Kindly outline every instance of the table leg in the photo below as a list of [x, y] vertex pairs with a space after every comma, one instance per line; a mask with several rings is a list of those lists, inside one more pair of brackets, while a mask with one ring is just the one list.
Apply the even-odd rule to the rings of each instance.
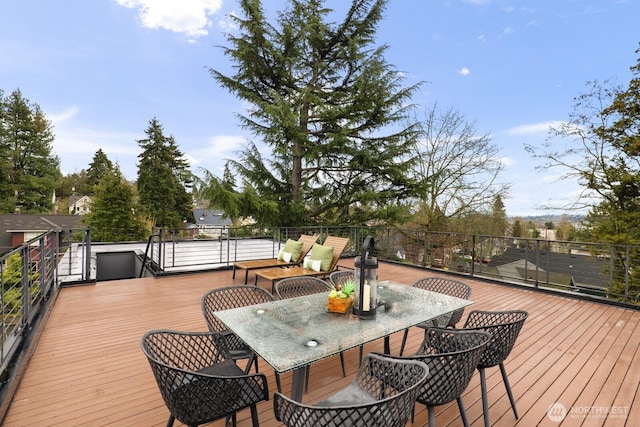
[[391, 354], [390, 347], [390, 338], [388, 335], [384, 337], [384, 351], [383, 349], [384, 354], [390, 355]]
[[306, 367], [305, 366], [298, 368], [293, 371], [292, 381], [291, 398], [298, 402], [302, 402], [303, 391], [304, 387]]

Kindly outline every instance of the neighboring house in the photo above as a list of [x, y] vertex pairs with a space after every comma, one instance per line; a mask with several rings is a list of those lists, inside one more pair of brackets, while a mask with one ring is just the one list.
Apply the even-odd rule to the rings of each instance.
[[[499, 268], [511, 267], [513, 271], [524, 272], [525, 266], [532, 275], [536, 268], [536, 262], [541, 275], [548, 273], [557, 275], [555, 282], [568, 284], [576, 288], [603, 288], [609, 281], [607, 270], [609, 266], [609, 259], [590, 255], [588, 252], [578, 253], [574, 252], [570, 253], [544, 252], [537, 260], [535, 251], [529, 251], [515, 247], [510, 247], [502, 254], [491, 258], [489, 266]], [[560, 277], [565, 278], [561, 282]]]
[[92, 200], [91, 197], [84, 195], [80, 196], [76, 195], [72, 195], [69, 200], [69, 214], [76, 215], [84, 215], [90, 213]]
[[19, 246], [23, 243], [51, 230], [57, 229], [63, 231], [59, 238], [62, 239], [70, 234], [71, 229], [82, 228], [81, 222], [82, 218], [76, 215], [57, 215], [35, 214], [0, 214], [0, 254], [5, 253]]
[[194, 209], [193, 212], [195, 220], [195, 223], [198, 229], [200, 235], [215, 236], [227, 235], [228, 229], [232, 224], [232, 221], [228, 218], [227, 218], [222, 210]]

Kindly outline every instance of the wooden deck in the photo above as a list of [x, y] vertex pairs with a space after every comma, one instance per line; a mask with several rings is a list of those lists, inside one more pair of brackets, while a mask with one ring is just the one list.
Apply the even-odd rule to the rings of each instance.
[[[43, 334], [4, 421], [3, 426], [164, 426], [168, 415], [139, 342], [143, 333], [151, 329], [164, 328], [193, 331], [207, 330], [200, 308], [200, 298], [208, 289], [233, 283], [230, 270], [220, 272], [106, 282], [61, 290]], [[475, 303], [469, 308], [491, 310], [524, 309], [530, 313], [506, 365], [520, 415], [519, 421], [514, 418], [497, 368], [487, 370], [492, 424], [496, 426], [635, 426], [640, 418], [640, 405], [636, 405], [640, 380], [640, 312], [495, 284], [468, 280], [473, 289], [471, 298]], [[314, 402], [347, 384], [357, 369], [357, 349], [346, 352], [348, 378], [342, 377], [337, 357], [312, 365], [309, 389], [303, 401]], [[381, 278], [407, 283], [436, 273], [382, 262], [378, 273]], [[476, 372], [464, 396], [468, 416], [474, 426], [482, 426], [479, 378]], [[437, 408], [437, 426], [461, 426], [456, 404]], [[262, 426], [277, 426], [270, 401], [259, 405], [259, 417]], [[547, 409], [555, 403], [563, 405], [568, 413], [561, 423], [547, 417]], [[406, 350], [410, 353], [421, 341], [421, 331], [412, 328]], [[273, 371], [261, 360], [260, 369], [268, 375], [272, 392], [276, 389]], [[426, 410], [419, 404], [414, 425], [426, 425]], [[391, 336], [391, 352], [398, 353], [402, 333]], [[249, 410], [238, 413], [239, 426], [250, 425]], [[381, 341], [366, 346], [365, 351], [383, 351]], [[290, 386], [291, 374], [284, 374], [283, 379], [285, 390]], [[244, 277], [235, 277], [236, 285], [244, 282]], [[222, 421], [210, 425], [222, 426]]]

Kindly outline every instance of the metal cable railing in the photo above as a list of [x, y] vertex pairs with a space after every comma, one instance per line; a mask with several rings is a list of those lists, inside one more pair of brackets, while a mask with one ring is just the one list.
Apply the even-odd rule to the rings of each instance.
[[235, 261], [275, 257], [288, 238], [297, 239], [300, 234], [318, 234], [320, 243], [329, 235], [349, 238], [350, 243], [344, 252], [343, 257], [356, 256], [366, 235], [374, 236], [376, 242], [375, 255], [378, 259], [448, 273], [582, 296], [636, 308], [640, 307], [640, 278], [637, 273], [640, 262], [640, 247], [592, 243], [431, 232], [423, 230], [359, 227], [333, 227], [311, 226], [290, 228], [221, 227], [195, 233], [191, 230], [171, 230], [155, 229], [146, 242], [113, 243], [92, 242], [90, 229], [66, 230], [53, 230], [27, 242], [0, 258], [0, 276], [2, 284], [0, 367], [4, 371], [33, 320], [38, 316], [44, 300], [62, 284], [92, 282], [96, 280], [96, 252], [115, 251], [125, 245], [128, 251], [137, 246], [142, 258], [138, 278], [149, 268], [153, 275], [231, 267]]

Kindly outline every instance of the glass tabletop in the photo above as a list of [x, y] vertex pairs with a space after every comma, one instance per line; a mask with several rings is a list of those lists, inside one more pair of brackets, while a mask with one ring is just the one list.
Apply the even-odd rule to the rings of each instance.
[[327, 311], [328, 292], [220, 311], [214, 314], [271, 366], [280, 373], [295, 369], [365, 343], [372, 341], [470, 305], [472, 301], [458, 298], [388, 281], [380, 281], [378, 285], [378, 293], [379, 305], [374, 319], [362, 320], [350, 314], [340, 314]]

